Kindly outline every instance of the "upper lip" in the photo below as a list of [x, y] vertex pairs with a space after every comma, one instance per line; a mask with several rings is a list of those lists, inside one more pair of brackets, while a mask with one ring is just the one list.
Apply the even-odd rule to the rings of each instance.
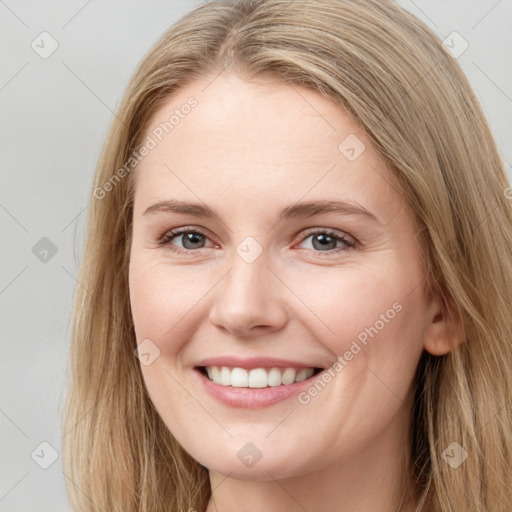
[[207, 358], [198, 362], [196, 366], [200, 367], [223, 366], [235, 368], [235, 367], [249, 370], [256, 368], [270, 368], [274, 367], [287, 368], [324, 368], [321, 366], [310, 362], [306, 363], [295, 361], [276, 358], [259, 357], [239, 358], [232, 356], [219, 356], [215, 357]]

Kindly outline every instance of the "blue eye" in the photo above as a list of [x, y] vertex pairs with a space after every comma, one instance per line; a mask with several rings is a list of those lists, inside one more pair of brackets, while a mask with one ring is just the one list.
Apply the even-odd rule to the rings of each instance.
[[[168, 247], [171, 250], [178, 253], [190, 253], [207, 248], [204, 245], [204, 241], [209, 239], [207, 235], [197, 228], [193, 229], [185, 227], [170, 231], [164, 234], [159, 241], [159, 245]], [[349, 250], [355, 248], [356, 243], [351, 237], [339, 234], [329, 229], [320, 229], [316, 228], [308, 231], [301, 239], [301, 243], [313, 236], [312, 244], [314, 252], [326, 253], [330, 254], [340, 251]], [[181, 238], [182, 247], [179, 247], [172, 243], [176, 239]], [[335, 246], [339, 243], [343, 244], [340, 248]]]

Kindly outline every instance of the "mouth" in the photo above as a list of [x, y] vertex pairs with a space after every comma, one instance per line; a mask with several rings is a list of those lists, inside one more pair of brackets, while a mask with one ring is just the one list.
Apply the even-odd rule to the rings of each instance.
[[194, 368], [210, 381], [223, 387], [244, 388], [259, 389], [285, 387], [311, 379], [324, 370], [323, 368], [310, 367], [312, 368], [274, 367], [267, 368], [263, 367], [250, 369], [250, 370], [238, 367], [218, 366], [198, 366]]

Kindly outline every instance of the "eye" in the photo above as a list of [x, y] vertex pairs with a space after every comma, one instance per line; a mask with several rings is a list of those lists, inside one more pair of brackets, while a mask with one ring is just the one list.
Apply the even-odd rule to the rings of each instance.
[[[355, 248], [356, 244], [355, 240], [348, 236], [340, 234], [328, 229], [315, 229], [306, 231], [306, 236], [302, 238], [302, 243], [312, 237], [311, 246], [315, 249], [319, 250], [314, 252], [322, 252], [331, 253]], [[342, 246], [340, 247], [336, 247], [337, 242], [341, 242]]]
[[[204, 248], [201, 245], [208, 236], [198, 229], [193, 230], [190, 228], [180, 228], [178, 229], [169, 231], [163, 235], [159, 242], [159, 245], [164, 246], [169, 246], [170, 249], [177, 252], [184, 253]], [[178, 247], [171, 243], [176, 238], [181, 238], [183, 247]]]
[[[171, 250], [180, 253], [190, 253], [205, 248], [204, 241], [209, 239], [207, 235], [197, 228], [193, 229], [185, 227], [169, 231], [163, 235], [159, 241], [159, 246], [167, 246]], [[307, 230], [306, 235], [302, 237], [301, 243], [312, 237], [312, 246], [314, 252], [334, 253], [339, 251], [348, 250], [355, 248], [356, 244], [355, 240], [351, 237], [340, 234], [328, 229], [316, 229]], [[182, 247], [176, 246], [172, 240], [181, 238]], [[341, 247], [336, 247], [337, 243], [342, 243]]]

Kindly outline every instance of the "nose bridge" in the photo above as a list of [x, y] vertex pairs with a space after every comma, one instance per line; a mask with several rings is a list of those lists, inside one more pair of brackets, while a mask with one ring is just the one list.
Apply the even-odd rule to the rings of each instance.
[[239, 335], [247, 334], [252, 327], [264, 327], [271, 330], [281, 328], [286, 320], [286, 309], [283, 301], [282, 286], [268, 267], [270, 262], [266, 252], [255, 240], [248, 237], [237, 246], [230, 262], [230, 269], [225, 277], [217, 287], [209, 319], [216, 325]]
[[240, 303], [250, 301], [252, 297], [255, 303], [260, 302], [262, 298], [269, 295], [272, 285], [270, 282], [271, 273], [268, 267], [269, 259], [266, 252], [261, 249], [259, 255], [256, 247], [249, 242], [242, 242], [236, 249], [236, 253], [233, 255], [231, 269], [228, 278], [228, 285], [233, 298], [237, 297], [240, 301]]

